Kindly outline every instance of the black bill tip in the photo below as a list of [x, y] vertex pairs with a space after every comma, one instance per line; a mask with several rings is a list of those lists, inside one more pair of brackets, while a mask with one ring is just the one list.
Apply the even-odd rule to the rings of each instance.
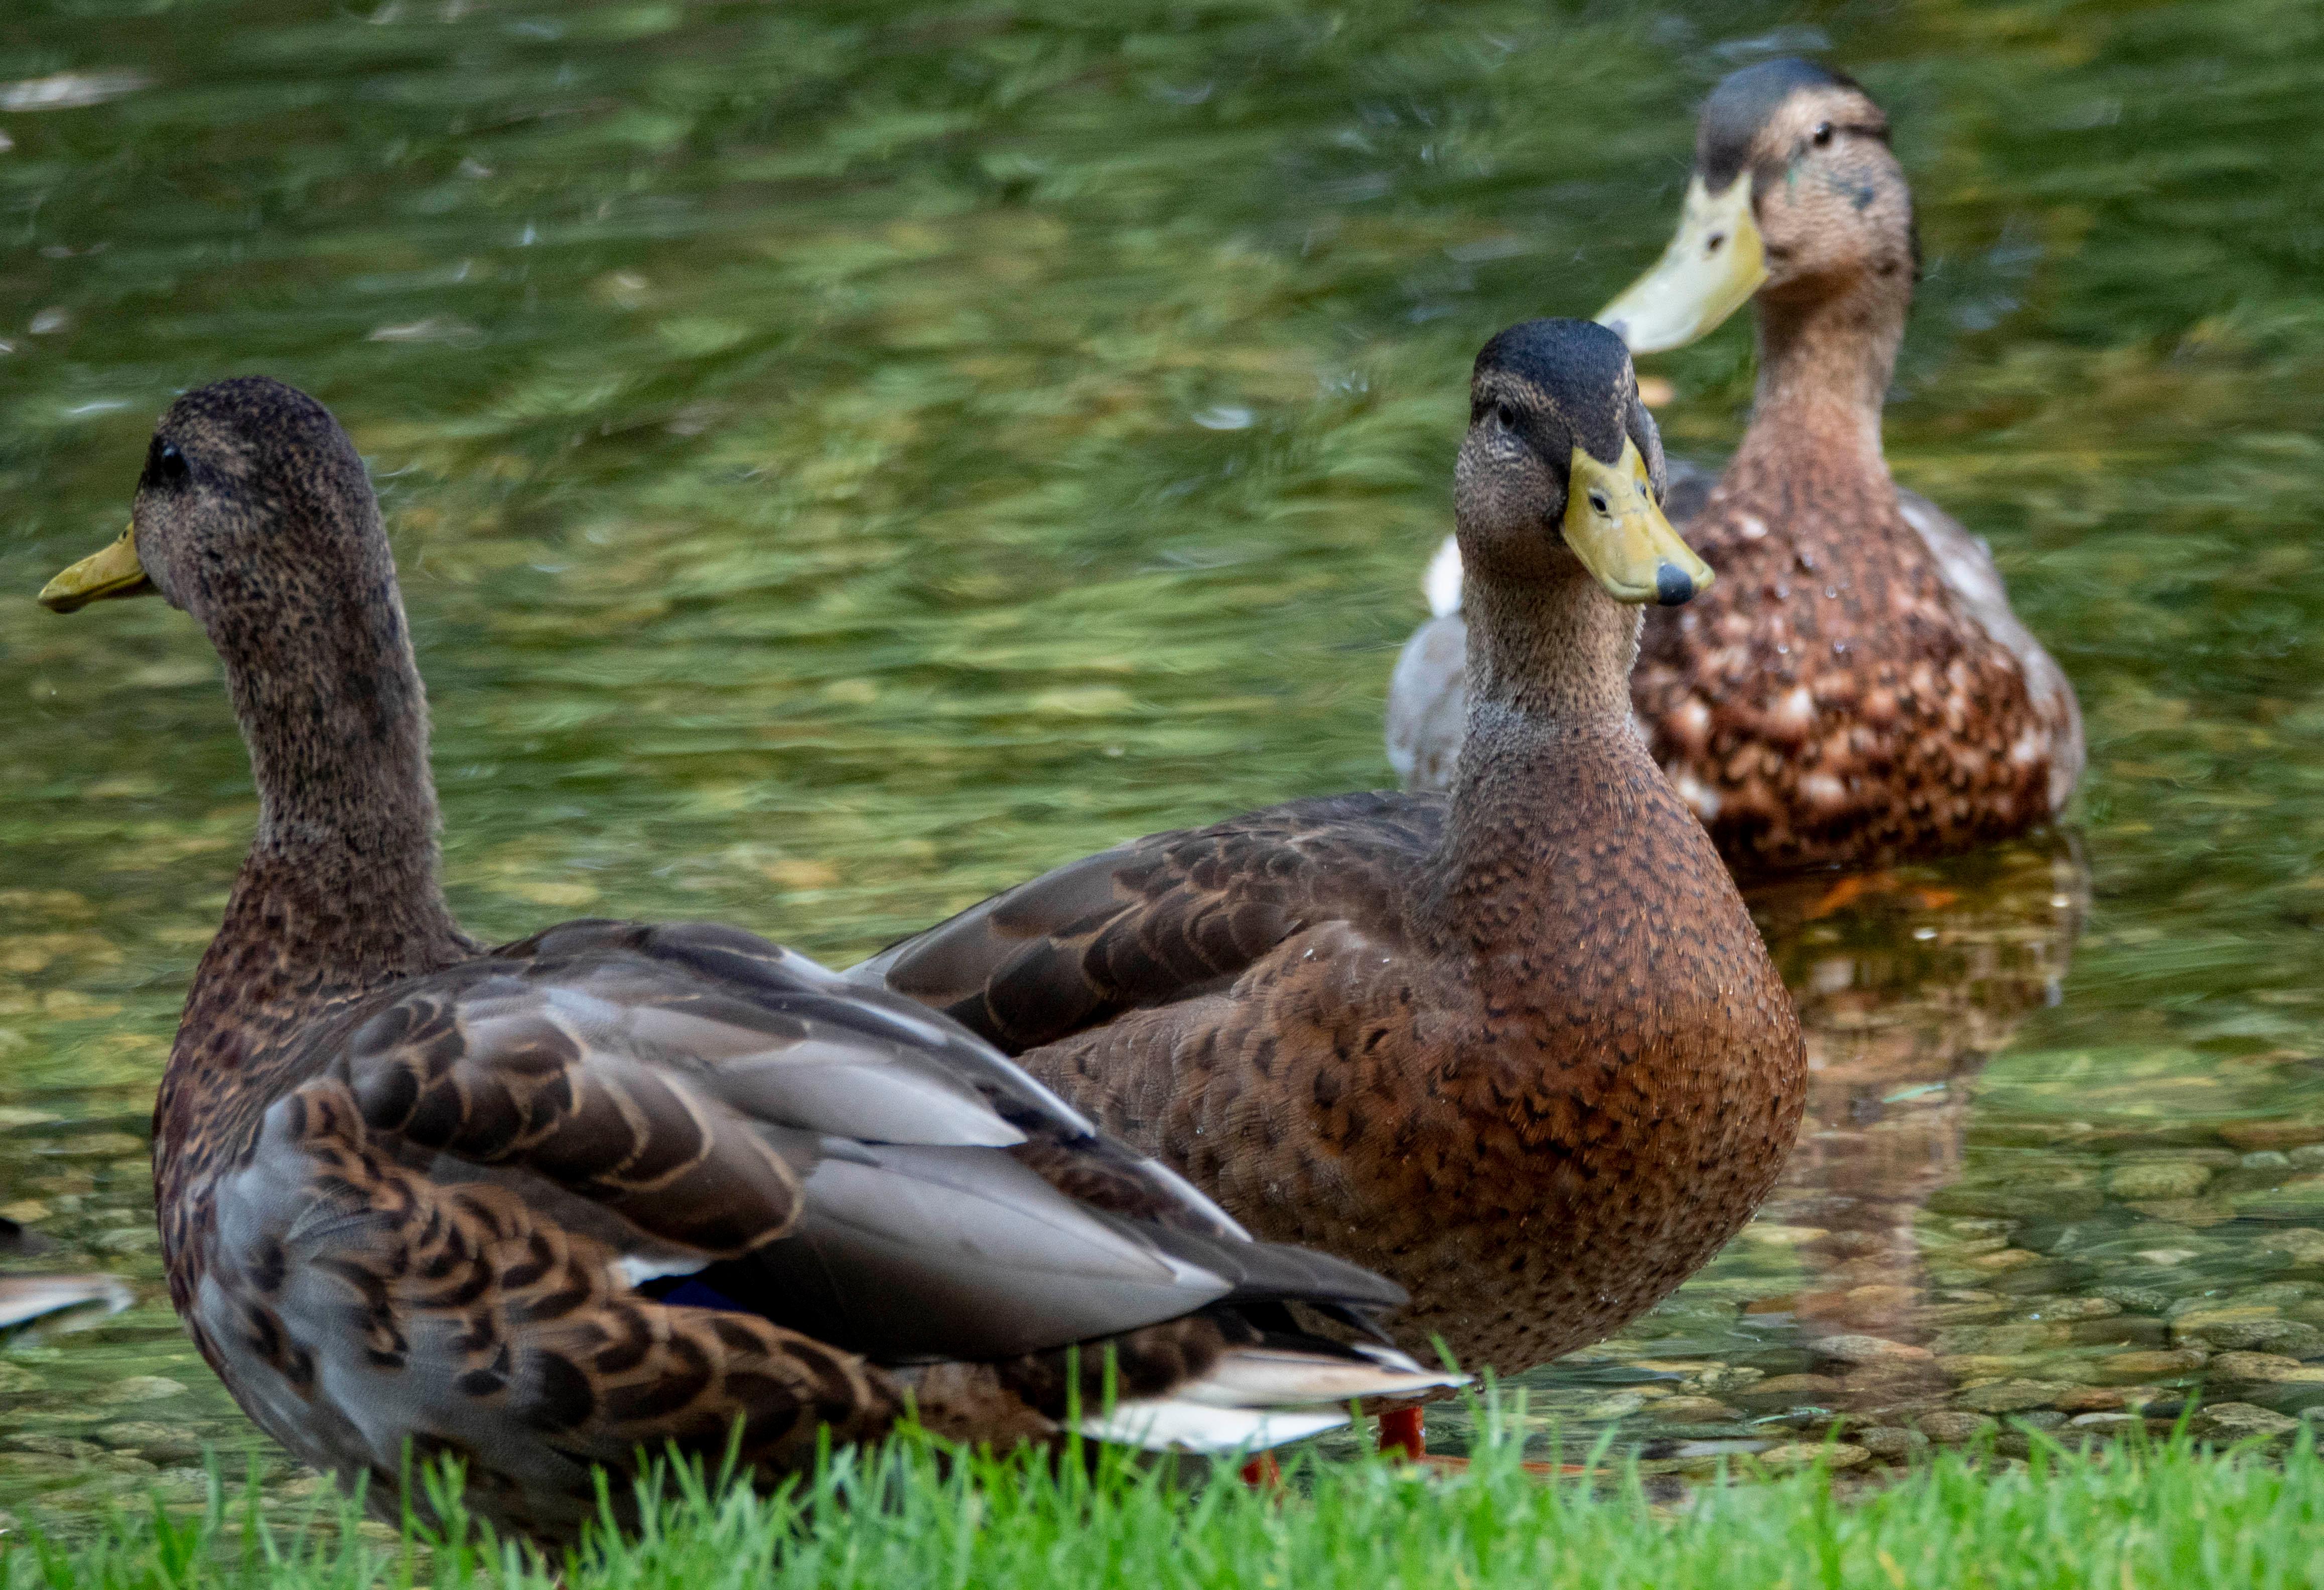
[[1696, 594], [1696, 587], [1690, 575], [1667, 559], [1657, 561], [1655, 575], [1655, 601], [1660, 605], [1674, 606], [1684, 604]]

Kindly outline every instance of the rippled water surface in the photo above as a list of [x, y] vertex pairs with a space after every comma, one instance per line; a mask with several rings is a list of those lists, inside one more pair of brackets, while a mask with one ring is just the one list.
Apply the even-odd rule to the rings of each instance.
[[[1469, 356], [1492, 329], [1535, 312], [1588, 312], [1656, 253], [1677, 207], [1699, 96], [1731, 66], [1780, 50], [1827, 51], [1886, 101], [1917, 192], [1928, 267], [1887, 428], [1895, 471], [1990, 539], [2025, 616], [2080, 686], [2093, 762], [2067, 835], [1892, 875], [1809, 880], [1760, 903], [1815, 1036], [1812, 1116], [1785, 1189], [1716, 1264], [1624, 1336], [1527, 1378], [1533, 1414], [1677, 1468], [1844, 1426], [1877, 1460], [2002, 1414], [2070, 1431], [2172, 1415], [2195, 1396], [2262, 1430], [2323, 1399], [2324, 1284], [2324, 592], [2312, 515], [2324, 495], [2324, 14], [2305, 3], [1871, 6], [1185, 4], [911, 5], [554, 0], [11, 0], [0, 57], [0, 1210], [55, 1244], [14, 1266], [115, 1271], [139, 1302], [98, 1328], [0, 1354], [0, 1503], [44, 1512], [188, 1475], [205, 1439], [299, 1477], [241, 1419], [177, 1331], [154, 1254], [144, 1120], [180, 1001], [254, 815], [244, 761], [200, 635], [158, 603], [55, 619], [29, 599], [48, 574], [118, 532], [153, 416], [185, 385], [263, 370], [330, 402], [373, 464], [435, 700], [450, 887], [472, 930], [504, 938], [581, 912], [726, 917], [840, 962], [1067, 855], [1284, 798], [1385, 782], [1379, 720], [1392, 650], [1419, 615], [1418, 567], [1444, 528]], [[1715, 455], [1738, 435], [1750, 371], [1742, 325], [1657, 360], [1674, 449]]]

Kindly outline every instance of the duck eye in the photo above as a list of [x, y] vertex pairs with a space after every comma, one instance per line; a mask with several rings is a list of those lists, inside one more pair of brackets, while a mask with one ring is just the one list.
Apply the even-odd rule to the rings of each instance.
[[1705, 247], [1706, 254], [1715, 254], [1721, 247], [1726, 240], [1726, 235], [1722, 233], [1712, 233], [1706, 241]]
[[1496, 403], [1494, 414], [1497, 422], [1505, 430], [1514, 430], [1517, 424], [1517, 417], [1513, 406], [1506, 402]]
[[1834, 127], [1829, 121], [1818, 123], [1812, 133], [1812, 142], [1817, 148], [1829, 147], [1834, 136]]
[[175, 485], [185, 481], [189, 473], [189, 467], [176, 443], [160, 442], [151, 450], [147, 473], [147, 483], [168, 485]]

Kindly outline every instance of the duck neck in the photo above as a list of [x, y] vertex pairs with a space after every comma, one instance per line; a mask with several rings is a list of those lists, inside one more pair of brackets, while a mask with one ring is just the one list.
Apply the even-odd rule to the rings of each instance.
[[1773, 448], [1844, 462], [1868, 478], [1888, 479], [1881, 445], [1881, 416], [1904, 331], [1910, 291], [1897, 291], [1891, 279], [1868, 273], [1840, 293], [1761, 294], [1755, 303], [1760, 362], [1753, 416], [1738, 457]]
[[286, 997], [321, 1003], [457, 960], [472, 948], [454, 922], [438, 883], [438, 807], [429, 766], [426, 701], [383, 536], [378, 548], [382, 566], [333, 584], [332, 610], [293, 626], [276, 615], [240, 633], [232, 624], [213, 625], [237, 717], [249, 749], [261, 806], [257, 834], [234, 888], [220, 933], [197, 979], [197, 996], [209, 984], [237, 1005], [273, 1003]]
[[[1636, 658], [1642, 609], [1614, 601], [1576, 561], [1569, 572], [1550, 580], [1521, 582], [1471, 578], [1462, 598], [1469, 631], [1466, 674], [1470, 741], [1481, 733], [1493, 747], [1554, 743], [1577, 732], [1628, 723], [1630, 711], [1628, 678]], [[1498, 756], [1462, 761], [1461, 777], [1484, 777]]]
[[1523, 938], [1531, 918], [1526, 907], [1537, 882], [1532, 864], [1551, 855], [1551, 838], [1576, 818], [1572, 800], [1610, 786], [1602, 776], [1608, 759], [1635, 759], [1638, 771], [1653, 772], [1633, 726], [1628, 682], [1641, 629], [1641, 609], [1616, 602], [1577, 565], [1569, 577], [1545, 582], [1506, 583], [1471, 578], [1463, 597], [1469, 629], [1466, 733], [1452, 786], [1436, 892], [1441, 924], [1482, 944], [1509, 931]]

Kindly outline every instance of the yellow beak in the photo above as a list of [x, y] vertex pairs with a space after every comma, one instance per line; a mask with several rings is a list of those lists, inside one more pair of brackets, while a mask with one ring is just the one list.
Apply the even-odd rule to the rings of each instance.
[[69, 614], [94, 601], [147, 594], [154, 589], [136, 552], [134, 524], [101, 551], [78, 561], [51, 579], [40, 593], [39, 601], [52, 611]]
[[1676, 349], [1711, 333], [1752, 296], [1767, 277], [1763, 244], [1752, 210], [1752, 180], [1745, 172], [1716, 196], [1708, 192], [1699, 173], [1691, 180], [1679, 229], [1655, 265], [1600, 311], [1595, 319], [1621, 336], [1634, 355]]
[[1626, 440], [1621, 458], [1610, 466], [1595, 459], [1577, 444], [1571, 461], [1568, 505], [1562, 530], [1567, 542], [1593, 577], [1618, 602], [1679, 605], [1711, 585], [1715, 575], [1668, 523], [1653, 495], [1650, 477], [1635, 441]]

